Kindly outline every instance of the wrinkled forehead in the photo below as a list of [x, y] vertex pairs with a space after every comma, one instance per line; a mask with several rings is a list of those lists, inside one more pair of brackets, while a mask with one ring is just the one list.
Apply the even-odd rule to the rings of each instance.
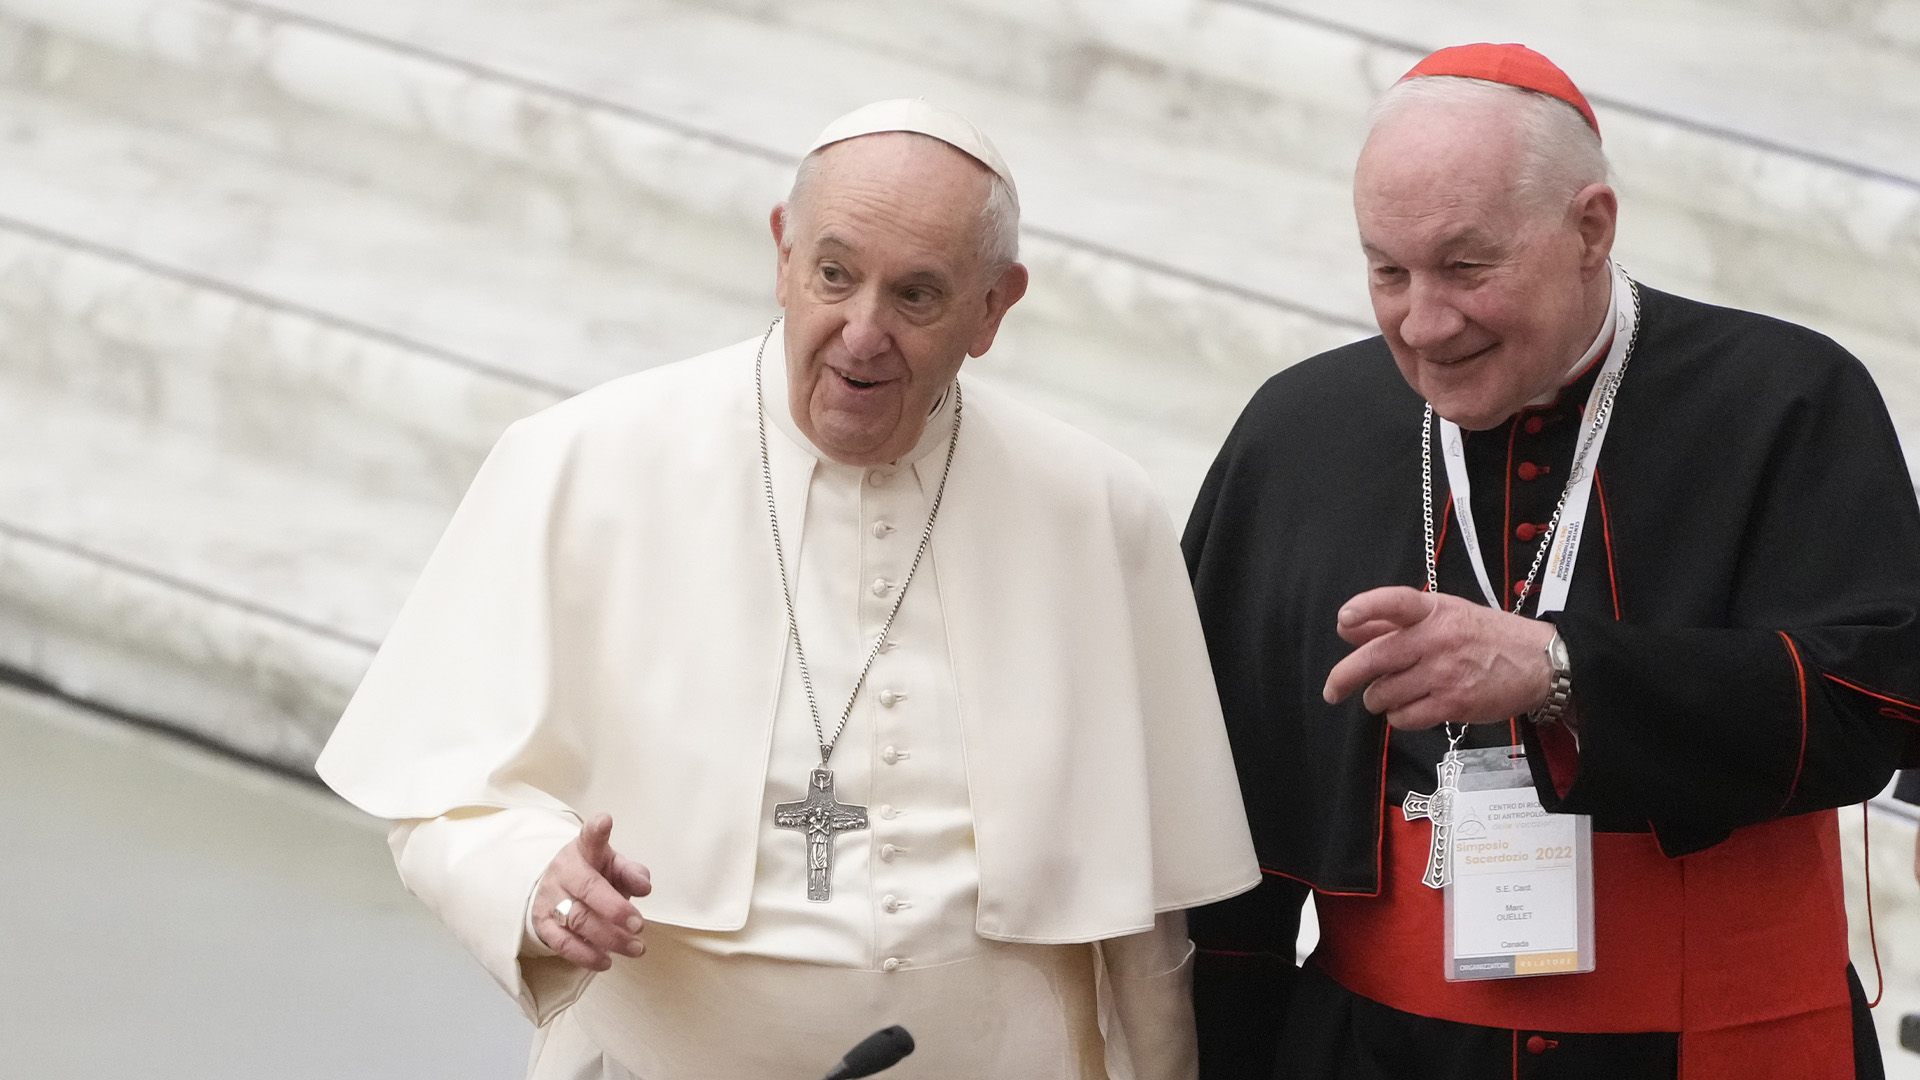
[[977, 216], [990, 193], [991, 173], [972, 157], [938, 139], [913, 132], [883, 132], [838, 141], [811, 153], [799, 169], [791, 201], [796, 215], [804, 215], [816, 205], [837, 204], [847, 200], [884, 202], [921, 216], [957, 213]]
[[1354, 199], [1364, 230], [1368, 218], [1391, 218], [1450, 209], [1459, 214], [1498, 217], [1520, 211], [1519, 193], [1524, 172], [1526, 147], [1518, 114], [1495, 103], [1455, 102], [1414, 102], [1379, 119], [1367, 139], [1355, 168]]
[[992, 174], [976, 160], [936, 138], [909, 132], [886, 132], [855, 137], [823, 147], [803, 162], [791, 203], [793, 218], [802, 236], [815, 243], [828, 243], [847, 252], [876, 254], [913, 253], [922, 258], [945, 254], [955, 258], [970, 257], [979, 249]]

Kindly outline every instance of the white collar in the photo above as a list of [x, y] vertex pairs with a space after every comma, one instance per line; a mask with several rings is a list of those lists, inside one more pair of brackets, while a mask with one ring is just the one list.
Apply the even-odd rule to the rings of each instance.
[[1609, 299], [1608, 310], [1594, 339], [1585, 351], [1566, 373], [1554, 389], [1528, 402], [1529, 407], [1548, 405], [1555, 401], [1563, 389], [1577, 380], [1603, 353], [1606, 347], [1613, 339], [1617, 316], [1618, 298], [1618, 283], [1610, 259], [1605, 270], [1609, 284]]

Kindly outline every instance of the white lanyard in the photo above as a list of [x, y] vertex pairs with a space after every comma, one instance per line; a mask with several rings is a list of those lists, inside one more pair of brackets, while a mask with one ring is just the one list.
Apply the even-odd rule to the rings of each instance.
[[[1614, 336], [1604, 365], [1588, 399], [1577, 449], [1554, 523], [1550, 523], [1551, 545], [1543, 562], [1536, 616], [1564, 608], [1579, 549], [1593, 482], [1599, 453], [1612, 419], [1612, 397], [1631, 354], [1638, 327], [1638, 295], [1632, 282], [1617, 264], [1609, 264], [1614, 279], [1608, 313]], [[1456, 519], [1473, 568], [1488, 605], [1505, 610], [1488, 575], [1473, 516], [1470, 481], [1464, 456], [1464, 440], [1458, 424], [1441, 418], [1440, 425], [1444, 457]], [[1530, 572], [1529, 591], [1534, 591]]]

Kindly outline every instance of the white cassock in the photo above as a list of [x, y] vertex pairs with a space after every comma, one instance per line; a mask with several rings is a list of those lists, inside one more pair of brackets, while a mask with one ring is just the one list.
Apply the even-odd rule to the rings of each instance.
[[[775, 804], [802, 799], [819, 750], [788, 635], [761, 474], [753, 376], [757, 340], [606, 384], [512, 426], [485, 464], [318, 764], [322, 777], [363, 810], [398, 821], [392, 840], [402, 877], [537, 1022], [534, 1077], [816, 1080], [857, 1040], [888, 1023], [907, 1026], [919, 1048], [888, 1076], [1148, 1080], [1194, 1075], [1189, 956], [1181, 910], [1249, 889], [1258, 875], [1200, 631], [1170, 518], [1137, 465], [1096, 441], [964, 377], [960, 436], [932, 543], [831, 760], [840, 801], [867, 806], [869, 826], [835, 838], [831, 900], [808, 901], [806, 837], [773, 825]], [[876, 469], [836, 464], [810, 445], [787, 414], [783, 338], [775, 329], [764, 352], [771, 470], [804, 643], [829, 732], [913, 557], [945, 459], [957, 395], [949, 392], [909, 456]], [[646, 955], [592, 976], [526, 939], [527, 904], [541, 872], [589, 814], [612, 813], [616, 848], [651, 868]]]

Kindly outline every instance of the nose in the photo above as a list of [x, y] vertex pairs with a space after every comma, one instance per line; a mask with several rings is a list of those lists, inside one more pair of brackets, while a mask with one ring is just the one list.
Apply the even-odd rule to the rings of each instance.
[[843, 343], [851, 357], [861, 360], [869, 359], [886, 351], [890, 343], [890, 332], [886, 324], [886, 313], [882, 298], [877, 295], [875, 290], [863, 290], [861, 294], [851, 299], [846, 310], [846, 322], [841, 332]]
[[1417, 278], [1409, 283], [1406, 297], [1407, 307], [1400, 324], [1400, 337], [1409, 348], [1422, 351], [1439, 348], [1463, 330], [1466, 320], [1444, 286], [1435, 282]]

